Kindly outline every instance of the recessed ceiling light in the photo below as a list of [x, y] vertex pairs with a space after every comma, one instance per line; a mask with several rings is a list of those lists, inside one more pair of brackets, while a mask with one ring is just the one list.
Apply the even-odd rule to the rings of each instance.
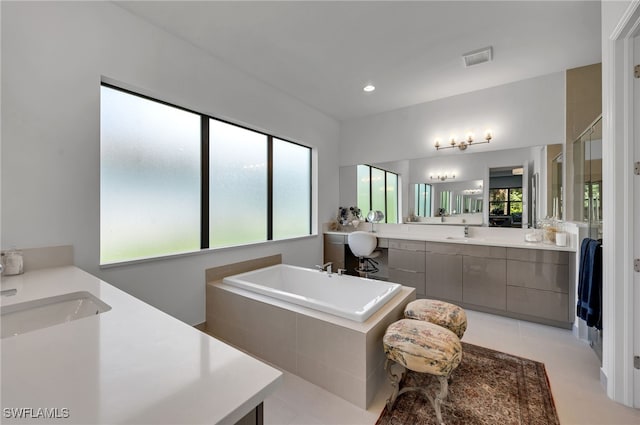
[[366, 92], [371, 92], [375, 90], [375, 86], [371, 85], [367, 85], [362, 89]]

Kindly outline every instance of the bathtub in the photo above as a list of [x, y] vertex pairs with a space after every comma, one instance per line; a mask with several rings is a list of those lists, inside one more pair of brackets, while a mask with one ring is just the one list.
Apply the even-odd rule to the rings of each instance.
[[282, 264], [271, 266], [223, 278], [224, 283], [233, 286], [309, 308], [338, 316], [358, 322], [364, 322], [388, 301], [401, 291], [402, 286], [396, 283], [392, 283], [346, 275], [329, 274], [317, 270]]

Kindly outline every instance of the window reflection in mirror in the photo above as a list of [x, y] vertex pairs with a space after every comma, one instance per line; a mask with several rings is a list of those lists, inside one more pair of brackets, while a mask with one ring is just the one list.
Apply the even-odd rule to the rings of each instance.
[[361, 164], [357, 166], [357, 206], [362, 211], [365, 216], [370, 211], [378, 210], [383, 212], [385, 217], [385, 223], [398, 223], [398, 189], [399, 179], [398, 174], [365, 164]]
[[419, 220], [420, 217], [454, 216], [464, 214], [482, 213], [483, 198], [482, 197], [482, 180], [474, 180], [472, 181], [440, 182], [436, 182], [432, 184], [420, 183], [412, 185], [414, 194], [413, 201], [413, 215]]
[[523, 203], [523, 184], [522, 167], [518, 166], [512, 167], [502, 167], [490, 169], [489, 206], [489, 227], [522, 227]]
[[428, 217], [432, 216], [432, 203], [431, 201], [432, 185], [424, 183], [414, 184], [414, 215], [418, 217]]

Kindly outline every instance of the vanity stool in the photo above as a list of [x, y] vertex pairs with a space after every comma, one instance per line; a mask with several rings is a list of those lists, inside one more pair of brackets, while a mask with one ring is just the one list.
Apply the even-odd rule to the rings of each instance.
[[[459, 339], [454, 333], [447, 329], [429, 322], [409, 319], [401, 319], [388, 327], [383, 338], [383, 345], [387, 359], [385, 365], [387, 373], [393, 387], [393, 391], [386, 403], [387, 409], [391, 411], [398, 396], [409, 391], [418, 391], [428, 398], [435, 410], [438, 424], [443, 425], [441, 406], [448, 393], [448, 378], [461, 362], [462, 356], [462, 347]], [[400, 390], [400, 383], [408, 369], [418, 373], [424, 373], [437, 377], [439, 384], [439, 391], [430, 390], [426, 387], [405, 387]]]
[[376, 249], [378, 241], [376, 235], [372, 233], [363, 231], [355, 231], [348, 234], [348, 244], [351, 251], [358, 259], [359, 266], [356, 270], [360, 277], [368, 278], [370, 274], [376, 273], [380, 270], [377, 267], [378, 262], [373, 259], [380, 256], [381, 252]]
[[467, 318], [464, 309], [456, 305], [442, 301], [429, 299], [418, 299], [411, 302], [405, 307], [404, 314], [404, 318], [430, 322], [448, 329], [457, 335], [460, 340], [462, 338], [467, 327]]

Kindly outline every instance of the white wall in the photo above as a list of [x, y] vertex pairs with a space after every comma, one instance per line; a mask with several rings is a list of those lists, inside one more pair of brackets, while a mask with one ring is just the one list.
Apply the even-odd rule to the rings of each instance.
[[[468, 152], [489, 151], [565, 142], [565, 86], [564, 71], [544, 76], [420, 104], [392, 111], [342, 122], [340, 137], [340, 165], [351, 165], [359, 163], [369, 163], [434, 156], [441, 158], [452, 154], [458, 157]], [[437, 152], [433, 146], [436, 138], [440, 137], [445, 144], [451, 133], [463, 138], [467, 131], [474, 131], [478, 140], [487, 128], [493, 129], [494, 137], [490, 144], [481, 145], [464, 152], [453, 149]]]
[[[410, 183], [430, 183], [430, 175], [436, 175], [439, 173], [455, 174], [455, 181], [462, 181], [484, 179], [488, 169], [496, 167], [516, 166], [525, 164], [531, 161], [538, 160], [530, 148], [523, 148], [519, 149], [509, 149], [500, 151], [482, 152], [479, 149], [471, 154], [464, 155], [446, 156], [442, 158], [436, 157], [429, 157], [410, 160]], [[484, 181], [484, 186], [488, 186], [488, 181]]]
[[316, 148], [318, 157], [318, 225], [334, 214], [338, 200], [338, 153], [339, 125], [336, 121], [210, 56], [191, 45], [143, 21], [112, 3], [98, 2], [2, 3], [2, 247], [34, 247], [70, 244], [74, 246], [76, 265], [190, 324], [204, 322], [205, 291], [204, 270], [209, 267], [281, 252], [285, 262], [301, 265], [316, 265], [322, 259], [322, 239], [317, 236], [289, 242], [281, 242], [208, 252], [189, 256], [101, 270], [99, 266], [99, 98], [101, 75], [124, 83], [161, 99], [296, 141]]

